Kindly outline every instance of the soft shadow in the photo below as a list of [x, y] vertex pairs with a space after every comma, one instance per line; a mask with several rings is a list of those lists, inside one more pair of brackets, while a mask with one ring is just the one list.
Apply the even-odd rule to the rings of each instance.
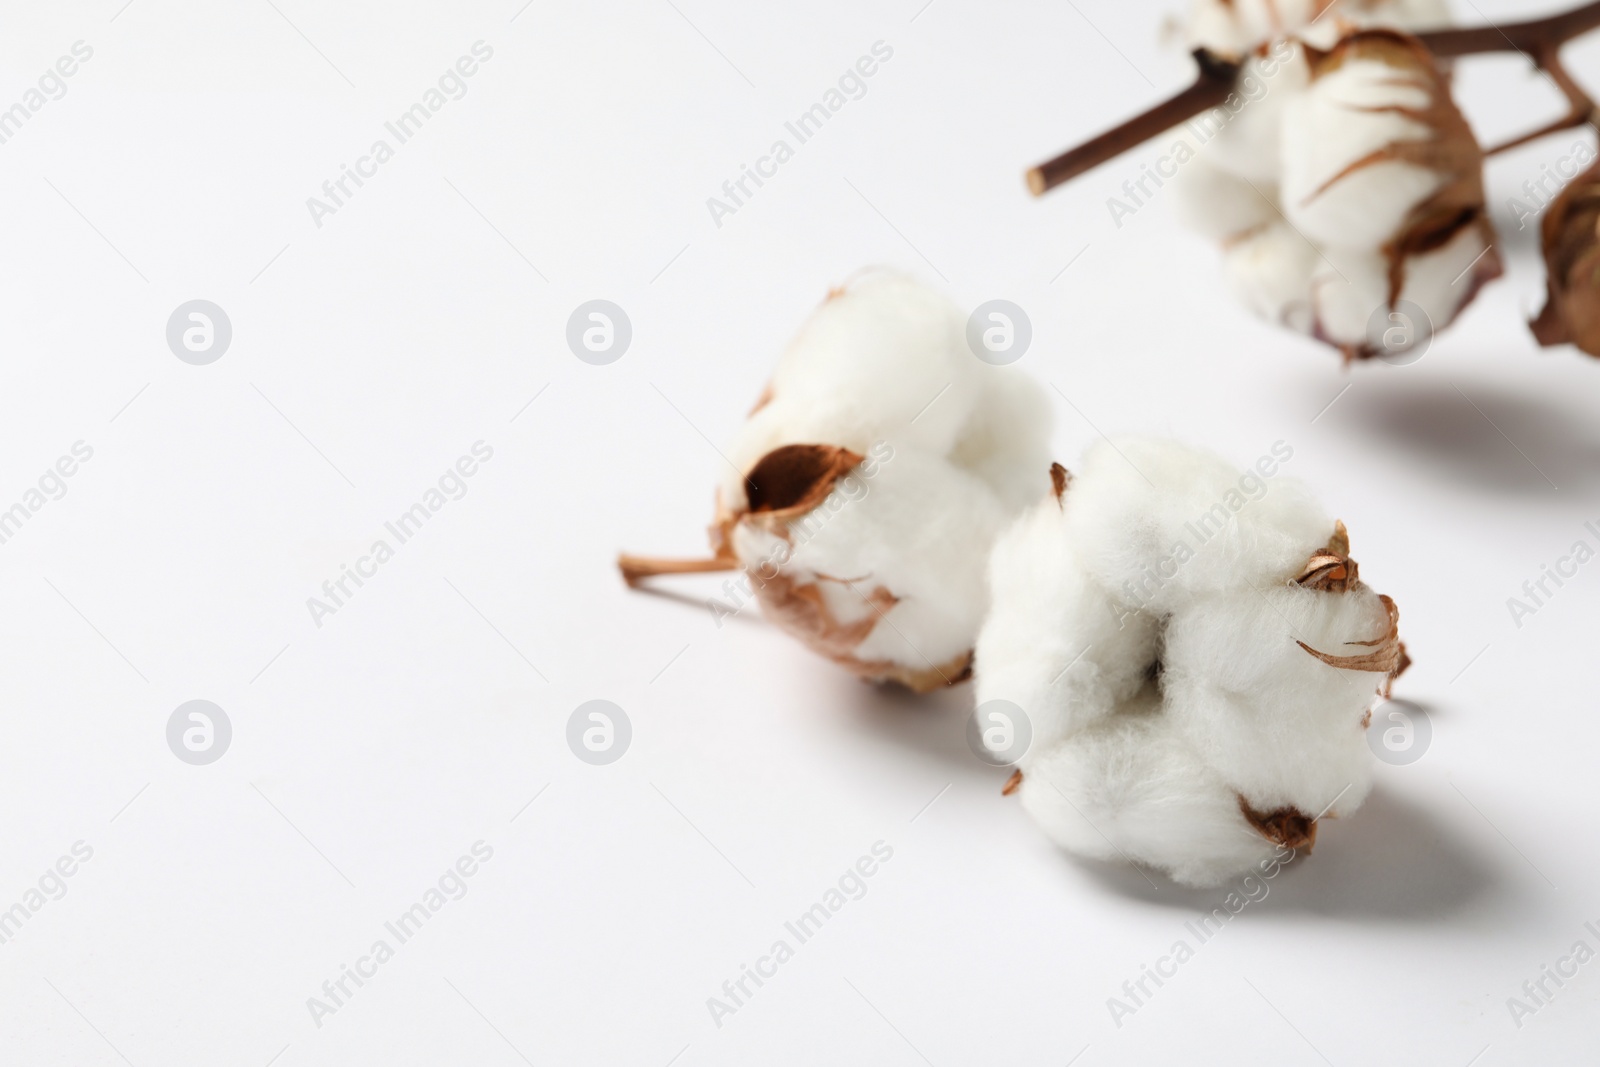
[[[628, 592], [664, 599], [694, 608], [699, 611], [711, 613], [708, 602], [714, 598], [724, 603], [721, 599], [703, 596], [698, 597], [672, 590], [645, 584], [633, 588]], [[714, 616], [719, 622], [731, 620], [743, 623], [752, 623], [765, 624], [767, 620], [762, 615], [759, 609], [752, 603], [747, 602], [741, 610], [725, 612]]]
[[1371, 387], [1354, 389], [1329, 410], [1327, 419], [1387, 443], [1424, 466], [1427, 472], [1476, 489], [1530, 496], [1554, 496], [1562, 488], [1600, 487], [1600, 431], [1591, 414], [1554, 398], [1487, 388], [1469, 381], [1454, 383], [1436, 378], [1410, 377], [1406, 367], [1371, 367], [1383, 378]]
[[1246, 875], [1215, 888], [1199, 890], [1178, 886], [1157, 872], [1116, 864], [1077, 860], [1078, 865], [1111, 892], [1181, 911], [1203, 914], [1221, 906], [1231, 891], [1260, 898], [1244, 906], [1238, 914], [1314, 914], [1333, 918], [1417, 922], [1443, 922], [1503, 888], [1497, 867], [1419, 805], [1379, 787], [1355, 815], [1322, 825], [1314, 855], [1297, 857], [1274, 878], [1243, 887]]
[[[1526, 259], [1542, 263], [1542, 248], [1541, 227], [1538, 219], [1525, 218], [1509, 207], [1507, 201], [1490, 204], [1490, 218], [1495, 227], [1499, 251], [1503, 260]], [[1524, 202], [1528, 202], [1527, 197], [1520, 197]]]
[[997, 783], [1003, 783], [1010, 770], [993, 767], [979, 760], [966, 743], [966, 723], [973, 706], [973, 688], [968, 681], [956, 685], [919, 695], [897, 686], [863, 684], [855, 708], [855, 718], [864, 732], [899, 748], [920, 753], [972, 772], [975, 777], [996, 777]]

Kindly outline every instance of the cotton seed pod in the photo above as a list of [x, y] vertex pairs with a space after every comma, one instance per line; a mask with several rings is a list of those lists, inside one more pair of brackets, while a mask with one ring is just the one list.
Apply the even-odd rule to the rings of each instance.
[[1548, 208], [1542, 221], [1542, 239], [1547, 271], [1548, 295], [1545, 310], [1531, 326], [1541, 345], [1572, 343], [1591, 356], [1600, 356], [1600, 163], [1572, 181]]
[[1412, 37], [1376, 29], [1348, 35], [1327, 53], [1310, 49], [1310, 86], [1286, 106], [1280, 195], [1286, 224], [1317, 248], [1306, 294], [1310, 333], [1357, 359], [1392, 351], [1380, 326], [1402, 314], [1407, 348], [1448, 325], [1486, 282], [1500, 275], [1502, 269], [1485, 204], [1482, 151], [1449, 93], [1449, 82], [1425, 48]]
[[895, 682], [920, 693], [967, 678], [976, 632], [987, 603], [983, 572], [989, 549], [1002, 528], [1047, 487], [1050, 408], [1039, 386], [1017, 369], [981, 363], [967, 347], [965, 316], [947, 299], [908, 277], [874, 271], [831, 293], [785, 351], [765, 393], [729, 446], [711, 531], [713, 561], [676, 568], [624, 556], [621, 569], [630, 582], [673, 569], [740, 569], [744, 577], [726, 584], [722, 611], [753, 596], [774, 622], [813, 649], [872, 682]]
[[1286, 847], [1310, 851], [1320, 818], [1352, 813], [1369, 791], [1372, 759], [1364, 734], [1374, 700], [1407, 665], [1394, 604], [1361, 582], [1343, 525], [1330, 520], [1303, 485], [1277, 473], [1294, 451], [1281, 442], [1244, 473], [1219, 458], [1172, 442], [1132, 438], [1091, 448], [1078, 472], [1001, 535], [990, 557], [991, 606], [978, 639], [975, 662], [976, 702], [1009, 701], [1028, 717], [1033, 739], [1008, 787], [1051, 839], [1071, 852], [1102, 859], [1128, 859], [1163, 870], [1185, 885], [1212, 885], [1248, 871]]
[[1286, 36], [1295, 36], [1326, 48], [1348, 28], [1385, 27], [1413, 31], [1443, 27], [1451, 22], [1446, 0], [1194, 0], [1186, 32], [1190, 48], [1204, 48], [1216, 54], [1240, 59], [1265, 43]]

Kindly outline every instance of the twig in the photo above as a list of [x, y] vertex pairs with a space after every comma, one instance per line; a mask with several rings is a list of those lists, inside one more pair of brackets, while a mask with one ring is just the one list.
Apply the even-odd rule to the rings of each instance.
[[1560, 57], [1561, 41], [1540, 45], [1531, 56], [1536, 66], [1547, 74], [1567, 99], [1569, 106], [1569, 113], [1561, 119], [1488, 150], [1485, 155], [1495, 155], [1554, 133], [1592, 123], [1600, 131], [1600, 112], [1591, 96], [1567, 71]]
[[[1600, 0], [1572, 10], [1545, 18], [1504, 25], [1426, 32], [1415, 35], [1435, 57], [1450, 58], [1485, 53], [1517, 51], [1528, 55], [1540, 69], [1545, 70], [1567, 98], [1572, 110], [1561, 120], [1491, 150], [1492, 155], [1545, 135], [1591, 122], [1600, 128], [1600, 115], [1592, 98], [1564, 69], [1559, 54], [1562, 44], [1600, 27]], [[1195, 83], [1169, 99], [1109, 131], [1026, 172], [1029, 187], [1036, 196], [1126, 152], [1201, 113], [1224, 103], [1232, 92], [1240, 65], [1199, 50], [1194, 55], [1201, 69]]]
[[1592, 2], [1573, 10], [1544, 18], [1505, 25], [1434, 31], [1417, 35], [1435, 56], [1442, 58], [1503, 51], [1539, 52], [1552, 45], [1559, 45], [1600, 27], [1600, 2]]
[[1027, 178], [1029, 189], [1037, 196], [1136, 146], [1194, 116], [1225, 103], [1234, 90], [1240, 64], [1219, 58], [1201, 48], [1193, 54], [1201, 72], [1196, 82], [1175, 96], [1137, 117], [1028, 171]]
[[631, 587], [635, 587], [645, 579], [661, 575], [693, 573], [722, 572], [737, 569], [740, 565], [736, 559], [729, 557], [716, 557], [697, 559], [669, 559], [619, 554], [618, 567], [626, 583]]

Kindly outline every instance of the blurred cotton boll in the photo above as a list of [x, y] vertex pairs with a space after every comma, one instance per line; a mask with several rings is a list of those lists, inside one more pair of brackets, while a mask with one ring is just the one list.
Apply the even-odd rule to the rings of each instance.
[[1483, 285], [1501, 274], [1501, 265], [1485, 203], [1482, 151], [1451, 97], [1448, 77], [1418, 40], [1387, 29], [1348, 33], [1327, 50], [1281, 41], [1251, 58], [1243, 69], [1268, 78], [1269, 91], [1216, 134], [1177, 182], [1180, 213], [1195, 229], [1224, 243], [1224, 278], [1235, 296], [1259, 317], [1336, 346], [1348, 360], [1378, 356], [1393, 362], [1419, 357], [1431, 335], [1449, 325]]
[[1548, 296], [1545, 310], [1533, 325], [1536, 337], [1544, 346], [1571, 342], [1590, 355], [1600, 356], [1600, 164], [1575, 179], [1558, 197], [1546, 212], [1541, 228], [1548, 275]]

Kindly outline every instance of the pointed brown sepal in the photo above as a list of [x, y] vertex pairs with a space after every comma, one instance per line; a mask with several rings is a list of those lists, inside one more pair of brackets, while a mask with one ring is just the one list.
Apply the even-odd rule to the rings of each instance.
[[1292, 807], [1281, 807], [1268, 812], [1261, 812], [1253, 809], [1241, 794], [1237, 799], [1241, 812], [1253, 828], [1265, 838], [1285, 847], [1309, 854], [1314, 846], [1317, 834], [1317, 821]]

